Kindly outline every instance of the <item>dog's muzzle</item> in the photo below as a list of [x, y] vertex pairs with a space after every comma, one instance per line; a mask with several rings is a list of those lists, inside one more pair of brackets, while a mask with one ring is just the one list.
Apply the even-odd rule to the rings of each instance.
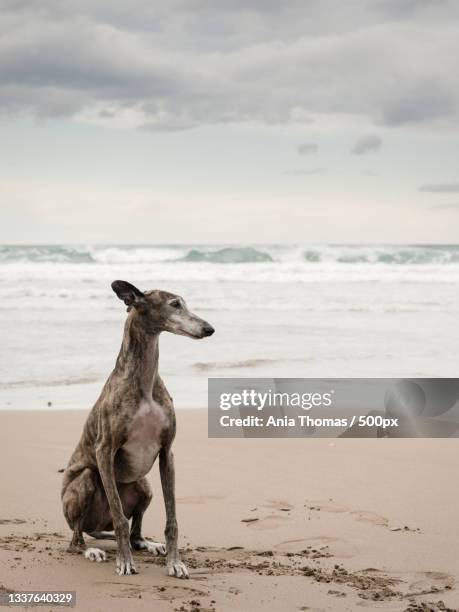
[[203, 333], [203, 337], [211, 336], [215, 331], [215, 330], [210, 324], [206, 324], [203, 328], [202, 333]]

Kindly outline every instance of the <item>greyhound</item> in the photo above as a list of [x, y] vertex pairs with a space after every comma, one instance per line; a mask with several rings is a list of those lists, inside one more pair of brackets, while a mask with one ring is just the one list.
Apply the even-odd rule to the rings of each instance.
[[[167, 554], [167, 571], [170, 576], [189, 578], [188, 570], [180, 559], [177, 542], [178, 534], [175, 505], [174, 460], [171, 448], [176, 429], [176, 421], [172, 399], [158, 373], [158, 335], [164, 331], [199, 339], [214, 334], [214, 327], [190, 312], [181, 297], [164, 291], [156, 290], [143, 292], [128, 282], [117, 280], [110, 285], [116, 294], [127, 306], [128, 316], [125, 324], [122, 344], [115, 365], [86, 421], [81, 438], [65, 470], [61, 494], [64, 515], [73, 533], [69, 552], [82, 552], [87, 559], [94, 561], [106, 561], [105, 551], [97, 548], [86, 548], [83, 532], [97, 538], [111, 538], [117, 541], [117, 574], [122, 575], [137, 574], [131, 550], [146, 550], [156, 555]], [[142, 535], [142, 518], [153, 496], [146, 476], [158, 456], [161, 481], [166, 512], [165, 545], [145, 539]], [[132, 517], [131, 529], [128, 522]]]

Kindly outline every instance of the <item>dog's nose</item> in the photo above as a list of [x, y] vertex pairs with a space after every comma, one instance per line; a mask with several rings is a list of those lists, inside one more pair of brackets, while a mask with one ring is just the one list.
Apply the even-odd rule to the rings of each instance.
[[211, 336], [215, 331], [215, 330], [211, 325], [207, 324], [203, 326], [203, 335], [206, 336]]

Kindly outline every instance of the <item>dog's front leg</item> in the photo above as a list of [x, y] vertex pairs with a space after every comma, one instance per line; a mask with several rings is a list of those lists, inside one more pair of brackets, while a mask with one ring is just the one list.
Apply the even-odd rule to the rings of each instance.
[[129, 536], [129, 522], [124, 514], [115, 479], [114, 466], [114, 460], [115, 452], [109, 443], [101, 442], [96, 449], [96, 460], [109, 505], [118, 547], [117, 564], [117, 573], [120, 575], [127, 575], [137, 573], [131, 552]]
[[166, 513], [166, 525], [165, 532], [167, 556], [167, 570], [169, 575], [181, 578], [189, 578], [189, 574], [185, 565], [180, 559], [178, 548], [178, 529], [176, 517], [175, 498], [175, 477], [174, 458], [170, 449], [163, 449], [160, 453], [160, 474]]

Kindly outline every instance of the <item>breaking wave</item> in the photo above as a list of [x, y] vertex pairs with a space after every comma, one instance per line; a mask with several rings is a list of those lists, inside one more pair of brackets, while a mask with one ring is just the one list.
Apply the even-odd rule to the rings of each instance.
[[273, 258], [267, 252], [259, 251], [252, 247], [242, 247], [238, 248], [228, 247], [212, 251], [204, 251], [197, 249], [191, 249], [181, 261], [198, 262], [225, 263], [249, 263], [272, 262]]
[[163, 246], [139, 245], [75, 246], [53, 245], [31, 245], [29, 246], [0, 246], [0, 264], [19, 262], [36, 263], [105, 264], [207, 263], [220, 264], [237, 264], [296, 263], [301, 264], [330, 263], [346, 265], [359, 264], [413, 265], [444, 264], [459, 263], [459, 245], [404, 245], [390, 246], [324, 245], [308, 247], [297, 245], [286, 246], [276, 245], [268, 245], [256, 248], [248, 245], [234, 246]]

